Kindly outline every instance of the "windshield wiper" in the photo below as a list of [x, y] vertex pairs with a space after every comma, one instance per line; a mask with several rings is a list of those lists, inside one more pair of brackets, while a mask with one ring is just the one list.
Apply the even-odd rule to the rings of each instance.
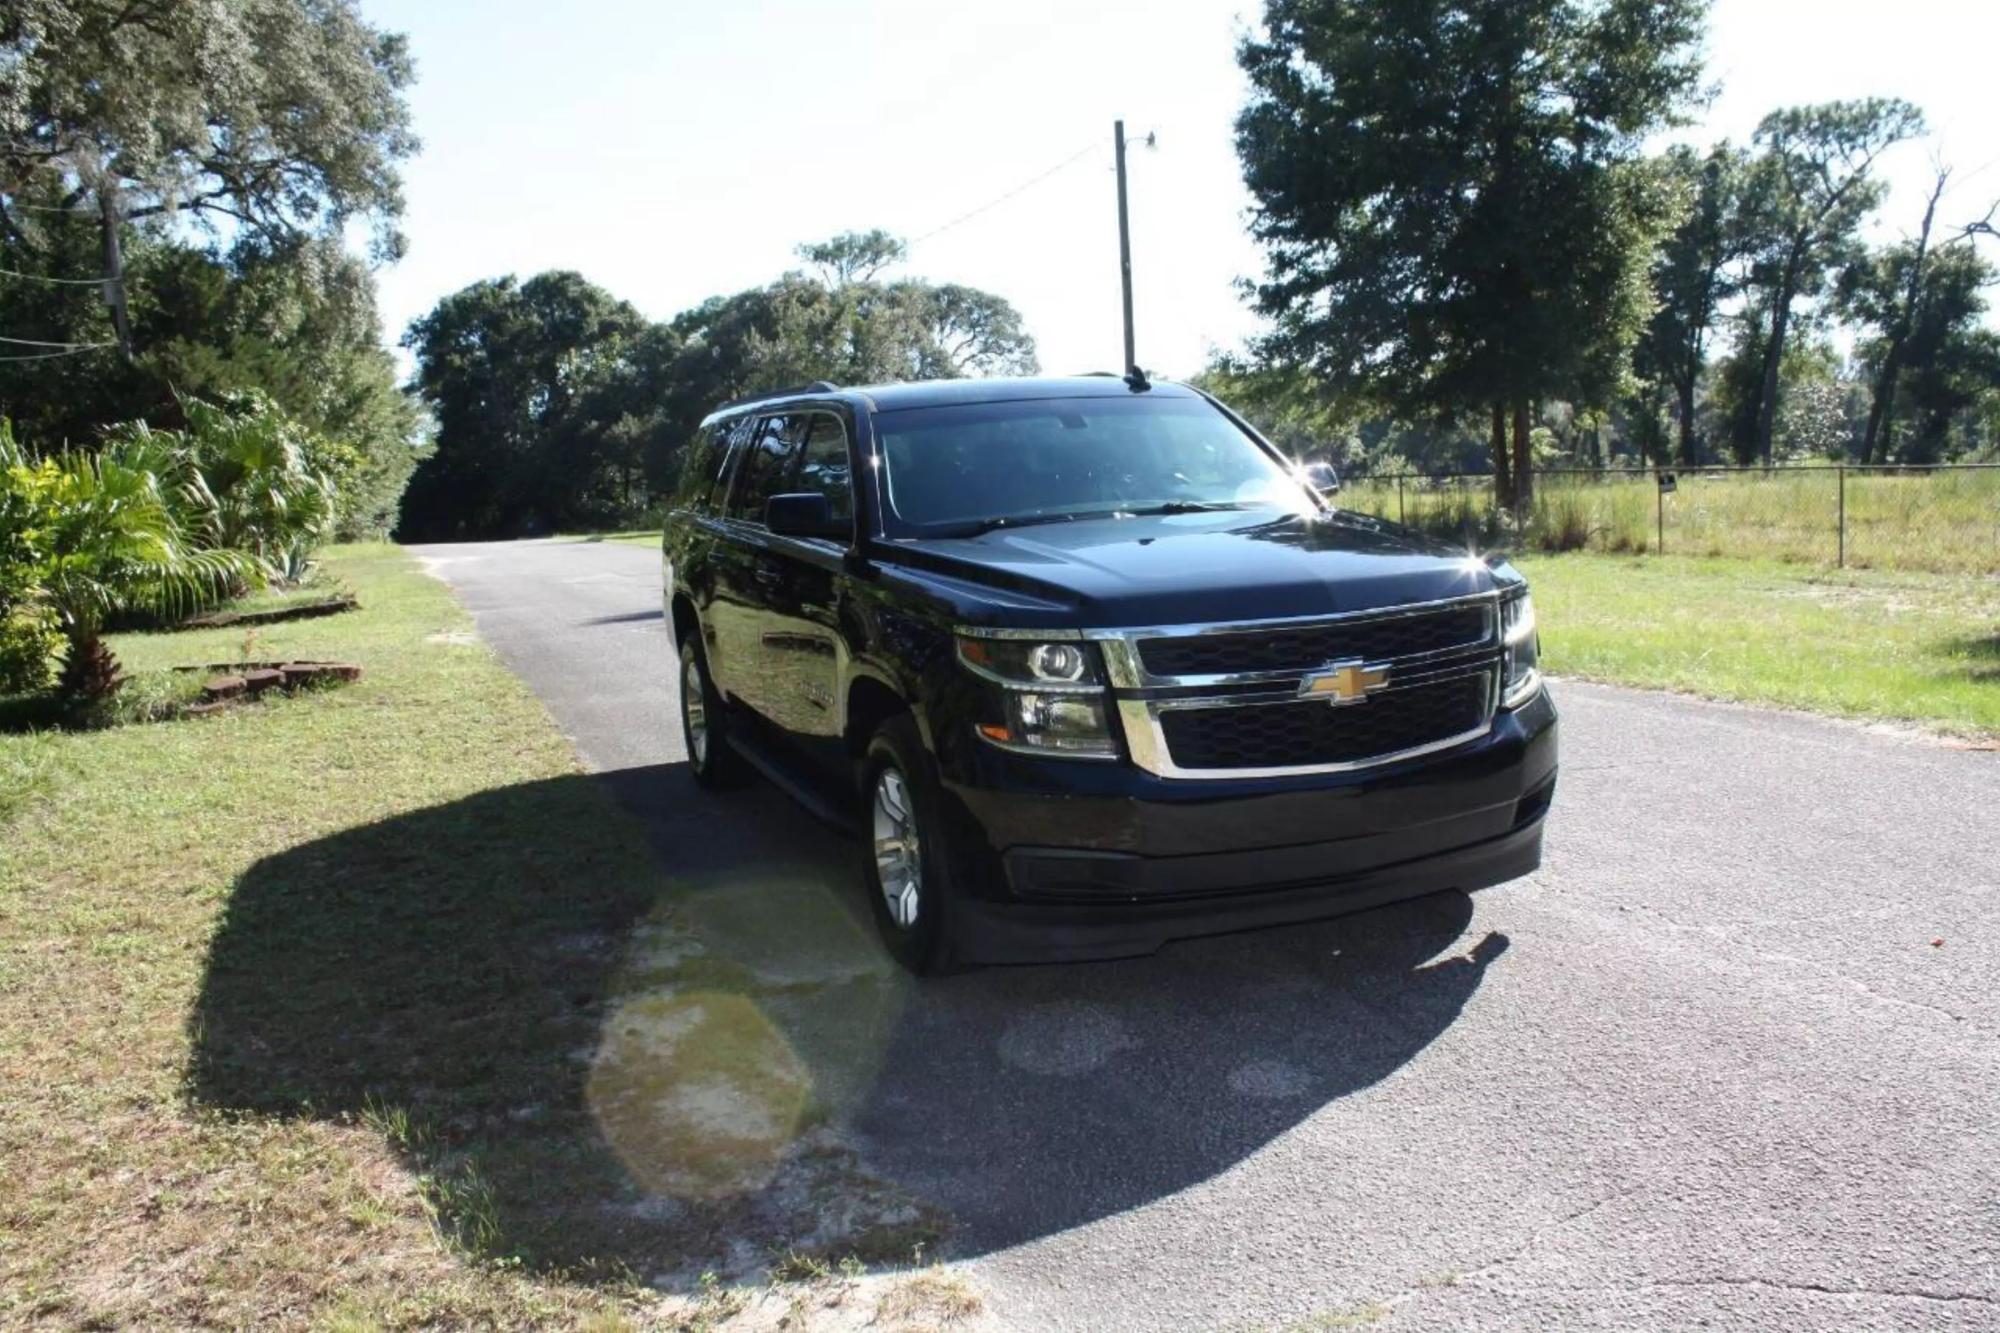
[[1181, 500], [1175, 500], [1140, 508], [1120, 510], [1120, 513], [1133, 516], [1171, 515], [1189, 513], [1240, 510], [1250, 507], [1236, 502]]
[[1042, 514], [1004, 515], [976, 521], [957, 527], [927, 535], [943, 538], [963, 538], [977, 536], [999, 529], [1072, 521], [1085, 517], [1109, 516], [1064, 512]]

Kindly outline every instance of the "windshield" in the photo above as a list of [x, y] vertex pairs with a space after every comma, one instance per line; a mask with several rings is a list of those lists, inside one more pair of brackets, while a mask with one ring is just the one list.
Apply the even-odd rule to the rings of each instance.
[[874, 417], [884, 463], [887, 506], [893, 525], [928, 533], [1129, 513], [1243, 508], [1312, 513], [1319, 505], [1281, 464], [1208, 402], [1198, 398], [1145, 397], [1078, 397], [882, 411]]

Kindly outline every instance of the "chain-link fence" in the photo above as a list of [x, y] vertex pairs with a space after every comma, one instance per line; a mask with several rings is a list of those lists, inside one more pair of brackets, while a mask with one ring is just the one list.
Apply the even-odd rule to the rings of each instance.
[[1343, 479], [1342, 506], [1471, 543], [1508, 542], [1528, 550], [1687, 554], [1941, 572], [2000, 572], [2000, 464], [1961, 464], [1926, 467], [1828, 465], [1675, 469], [1555, 469], [1536, 472], [1533, 504], [1519, 517], [1496, 510], [1490, 474], [1395, 474]]

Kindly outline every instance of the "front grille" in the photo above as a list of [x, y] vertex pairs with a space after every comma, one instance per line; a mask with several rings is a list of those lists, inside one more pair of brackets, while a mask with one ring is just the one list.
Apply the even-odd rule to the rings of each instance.
[[1358, 704], [1335, 706], [1321, 701], [1293, 701], [1162, 710], [1158, 717], [1172, 763], [1183, 769], [1282, 768], [1357, 762], [1402, 752], [1477, 730], [1489, 719], [1491, 675], [1483, 671], [1432, 683], [1389, 689]]
[[1140, 640], [1138, 650], [1145, 669], [1157, 678], [1310, 670], [1330, 661], [1353, 658], [1372, 661], [1486, 645], [1493, 635], [1489, 606], [1482, 603], [1375, 620], [1335, 621], [1303, 626]]

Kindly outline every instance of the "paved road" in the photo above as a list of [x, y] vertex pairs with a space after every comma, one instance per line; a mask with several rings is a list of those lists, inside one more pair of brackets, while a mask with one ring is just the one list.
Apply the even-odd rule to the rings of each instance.
[[884, 1180], [950, 1215], [953, 1243], [999, 1323], [1028, 1329], [1225, 1329], [1351, 1314], [1386, 1328], [1996, 1328], [2000, 1316], [2000, 758], [1817, 720], [1574, 684], [1560, 688], [1566, 764], [1541, 873], [1474, 899], [1450, 895], [1322, 926], [1177, 945], [1148, 960], [1081, 967], [991, 970], [918, 988], [884, 973], [867, 940], [848, 849], [763, 787], [717, 800], [697, 793], [682, 768], [654, 551], [634, 545], [529, 543], [424, 550], [588, 760], [638, 809], [719, 943], [770, 983], [768, 1009], [844, 1141]]

